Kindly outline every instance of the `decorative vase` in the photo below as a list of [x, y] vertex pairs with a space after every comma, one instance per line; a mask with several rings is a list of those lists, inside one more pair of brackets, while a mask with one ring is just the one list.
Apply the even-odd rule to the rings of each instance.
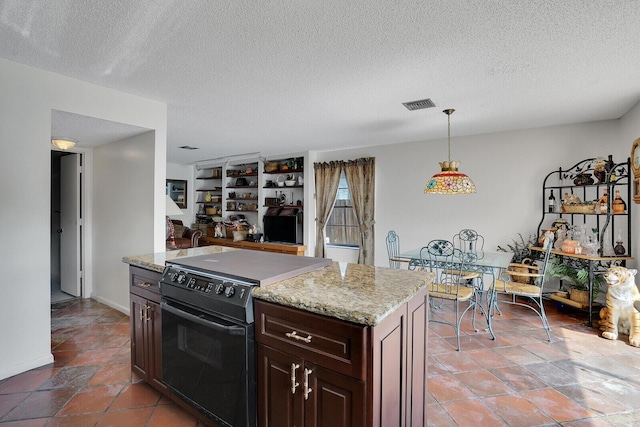
[[595, 169], [593, 173], [596, 178], [598, 179], [598, 183], [604, 183], [606, 180], [606, 170], [602, 169]]
[[609, 229], [607, 229], [603, 237], [603, 256], [615, 256], [615, 252], [612, 243], [611, 238], [611, 234]]
[[621, 256], [625, 254], [626, 253], [626, 249], [624, 248], [623, 243], [622, 234], [620, 230], [619, 229], [616, 238], [616, 246], [614, 247], [614, 251], [616, 255]]

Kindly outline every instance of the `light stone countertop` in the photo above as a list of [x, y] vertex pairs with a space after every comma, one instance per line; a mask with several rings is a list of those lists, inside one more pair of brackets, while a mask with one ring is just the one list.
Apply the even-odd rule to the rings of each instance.
[[226, 247], [222, 246], [213, 245], [194, 248], [182, 249], [168, 251], [143, 255], [129, 256], [123, 257], [122, 261], [131, 265], [157, 272], [162, 273], [167, 261], [172, 261], [177, 259], [201, 255], [213, 254], [238, 250], [237, 248]]
[[254, 288], [252, 294], [254, 298], [359, 324], [374, 326], [425, 287], [433, 281], [433, 274], [428, 272], [420, 272], [365, 265], [334, 262], [332, 264], [321, 269], [268, 285]]
[[[359, 324], [374, 326], [425, 287], [434, 279], [432, 273], [336, 262], [326, 267], [275, 283], [253, 289], [252, 294], [254, 298], [286, 306]], [[196, 248], [144, 255], [123, 257], [123, 262], [139, 267], [162, 273], [166, 261], [193, 256], [225, 252], [238, 249], [218, 246], [208, 246]]]

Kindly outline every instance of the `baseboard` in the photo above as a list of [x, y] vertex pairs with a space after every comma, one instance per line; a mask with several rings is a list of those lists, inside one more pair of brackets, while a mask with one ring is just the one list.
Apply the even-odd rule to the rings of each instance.
[[48, 364], [53, 363], [54, 359], [52, 354], [50, 352], [49, 354], [28, 362], [22, 363], [11, 367], [7, 369], [0, 370], [0, 380], [11, 377], [15, 375], [23, 373], [32, 369], [38, 368]]
[[128, 306], [125, 307], [115, 303], [111, 301], [96, 295], [92, 294], [91, 298], [116, 310], [120, 311], [128, 316], [130, 315], [130, 307]]

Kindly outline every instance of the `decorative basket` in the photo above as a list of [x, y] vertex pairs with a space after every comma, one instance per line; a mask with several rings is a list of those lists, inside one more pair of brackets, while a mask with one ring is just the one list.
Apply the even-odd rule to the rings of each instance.
[[273, 172], [278, 170], [279, 169], [279, 165], [278, 162], [267, 162], [265, 165], [265, 172]]
[[570, 300], [580, 303], [584, 305], [588, 305], [589, 301], [589, 293], [588, 291], [571, 288], [569, 292], [570, 292]]
[[[530, 265], [531, 259], [526, 258], [522, 260], [522, 264], [514, 264], [510, 266], [510, 270], [513, 270], [514, 272], [527, 273], [535, 273], [539, 270], [536, 266]], [[515, 274], [510, 276], [512, 281], [520, 283], [531, 284], [533, 279], [534, 278]]]
[[589, 214], [595, 213], [595, 204], [588, 204], [586, 205], [562, 205], [562, 211], [565, 213]]

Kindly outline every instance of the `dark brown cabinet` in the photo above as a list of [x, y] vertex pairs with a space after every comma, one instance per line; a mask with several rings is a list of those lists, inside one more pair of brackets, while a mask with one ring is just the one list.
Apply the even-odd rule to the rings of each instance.
[[159, 282], [161, 274], [151, 271], [131, 266], [130, 271], [130, 317], [131, 339], [131, 363], [132, 371], [148, 383], [163, 393], [168, 394], [168, 390], [162, 382], [161, 347], [161, 319]]
[[303, 256], [307, 246], [301, 245], [283, 244], [267, 242], [263, 243], [247, 241], [240, 241], [236, 242], [232, 240], [234, 239], [222, 238], [202, 237], [199, 242], [200, 246], [215, 245], [239, 248], [239, 249], [256, 250], [268, 252], [281, 253], [300, 256]]
[[333, 427], [348, 426], [363, 426], [365, 421], [365, 386], [364, 382], [305, 361], [299, 358], [264, 345], [258, 344], [259, 381], [259, 413], [261, 417], [260, 425], [269, 426], [329, 426]]
[[258, 344], [258, 425], [265, 427], [295, 426], [320, 427], [362, 426], [426, 426], [427, 336], [427, 322], [428, 298], [424, 289], [375, 326], [360, 325], [262, 301], [255, 301], [256, 326], [256, 340]]
[[[290, 427], [303, 425], [304, 401], [300, 392], [297, 372], [304, 363], [301, 359], [266, 346], [259, 343], [257, 350], [258, 360], [258, 385], [259, 389], [258, 406], [260, 425], [272, 427]], [[292, 390], [292, 378], [294, 378], [298, 385]]]
[[303, 372], [303, 381], [308, 384], [311, 394], [315, 393], [314, 398], [307, 401], [305, 409], [305, 426], [350, 426], [355, 427], [365, 425], [366, 414], [365, 393], [365, 382], [343, 375], [317, 365], [305, 364]]

